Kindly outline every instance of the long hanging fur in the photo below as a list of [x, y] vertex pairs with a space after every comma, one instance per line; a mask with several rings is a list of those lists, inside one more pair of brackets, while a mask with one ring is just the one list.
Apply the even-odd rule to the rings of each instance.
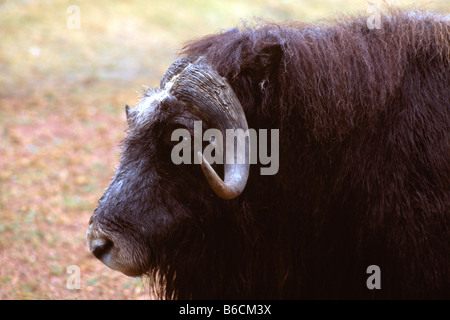
[[[260, 164], [252, 165], [247, 186], [240, 196], [232, 200], [219, 199], [209, 187], [198, 165], [175, 165], [170, 161], [170, 138], [174, 116], [193, 123], [184, 104], [171, 96], [151, 108], [151, 116], [131, 110], [129, 133], [124, 142], [121, 164], [110, 186], [100, 200], [91, 222], [100, 225], [104, 236], [109, 238], [127, 265], [149, 276], [160, 298], [176, 299], [411, 298], [450, 298], [450, 33], [449, 18], [425, 13], [393, 11], [381, 17], [381, 29], [368, 29], [366, 17], [347, 18], [324, 25], [263, 23], [258, 26], [234, 29], [189, 43], [183, 50], [184, 56], [203, 56], [232, 86], [244, 109], [249, 127], [255, 129], [279, 129], [279, 172], [274, 175], [260, 175]], [[367, 268], [376, 264], [381, 270], [381, 289], [369, 289]]]
[[[417, 12], [394, 12], [383, 16], [381, 29], [369, 30], [364, 17], [319, 26], [292, 23], [283, 25], [269, 23], [253, 28], [234, 29], [189, 43], [182, 53], [187, 56], [204, 56], [233, 87], [244, 109], [250, 128], [278, 128], [280, 132], [280, 170], [276, 176], [260, 176], [253, 167], [247, 188], [238, 202], [220, 207], [209, 205], [228, 223], [209, 221], [204, 225], [204, 239], [189, 239], [186, 244], [197, 246], [191, 261], [176, 261], [171, 258], [162, 273], [167, 298], [352, 298], [449, 297], [450, 181], [450, 68], [450, 28], [448, 18]], [[369, 290], [366, 286], [367, 266], [377, 264], [382, 272], [382, 290]]]

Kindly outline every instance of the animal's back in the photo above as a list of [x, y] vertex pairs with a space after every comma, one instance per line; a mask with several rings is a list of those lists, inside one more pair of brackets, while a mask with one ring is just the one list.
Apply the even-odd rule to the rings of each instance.
[[[186, 55], [204, 55], [233, 86], [246, 112], [249, 124], [280, 128], [280, 169], [277, 182], [264, 197], [277, 204], [275, 210], [288, 217], [290, 227], [282, 231], [299, 237], [290, 244], [297, 257], [308, 266], [299, 276], [301, 295], [323, 297], [367, 297], [448, 296], [449, 283], [450, 171], [450, 25], [447, 18], [426, 13], [394, 12], [381, 18], [381, 29], [368, 29], [366, 17], [346, 20], [320, 26], [293, 23], [284, 25], [266, 24], [254, 29], [231, 30], [223, 34], [210, 36], [188, 45], [185, 49]], [[366, 268], [373, 264], [379, 265], [383, 273], [383, 290], [376, 293], [366, 288]], [[257, 190], [261, 183], [256, 177], [247, 188]]]

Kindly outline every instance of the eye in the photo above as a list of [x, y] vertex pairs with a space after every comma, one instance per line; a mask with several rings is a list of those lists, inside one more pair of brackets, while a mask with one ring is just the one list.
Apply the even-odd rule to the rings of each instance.
[[163, 135], [163, 142], [167, 145], [171, 147], [181, 144], [180, 146], [186, 147], [192, 144], [192, 137], [190, 132], [186, 127], [178, 125], [179, 126], [177, 126], [173, 125], [175, 126], [171, 126], [167, 127]]
[[182, 147], [186, 147], [191, 145], [192, 141], [192, 140], [191, 136], [180, 136], [178, 140], [177, 139], [173, 140], [174, 136], [172, 136], [171, 139], [172, 145], [180, 145]]

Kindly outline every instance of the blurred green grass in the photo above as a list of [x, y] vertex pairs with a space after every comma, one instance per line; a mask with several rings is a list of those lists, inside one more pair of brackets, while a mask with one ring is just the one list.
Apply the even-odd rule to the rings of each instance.
[[[0, 1], [0, 260], [0, 299], [55, 299], [150, 298], [141, 280], [130, 279], [101, 265], [88, 251], [85, 242], [85, 233], [89, 217], [104, 189], [108, 184], [117, 164], [119, 152], [118, 146], [125, 129], [124, 105], [137, 103], [138, 92], [144, 86], [157, 86], [163, 73], [176, 58], [184, 43], [208, 34], [253, 22], [258, 18], [274, 21], [299, 20], [310, 22], [343, 14], [365, 13], [371, 3], [357, 0], [327, 1], [285, 0], [215, 1], [200, 0], [124, 1], [21, 1]], [[418, 7], [448, 14], [450, 7], [449, 0], [439, 1], [395, 1], [403, 7]], [[82, 273], [82, 290], [67, 290], [66, 285], [66, 267], [74, 264], [80, 266]], [[80, 8], [81, 28], [72, 30], [67, 27], [68, 9], [73, 4]]]

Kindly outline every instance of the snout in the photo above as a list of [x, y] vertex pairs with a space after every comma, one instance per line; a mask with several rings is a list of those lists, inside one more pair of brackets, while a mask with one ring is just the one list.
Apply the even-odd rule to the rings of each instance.
[[112, 257], [115, 254], [112, 252], [118, 248], [114, 248], [114, 242], [102, 232], [98, 224], [97, 220], [91, 218], [89, 226], [86, 233], [87, 240], [87, 244], [90, 251], [96, 258], [100, 260], [108, 266], [113, 269], [115, 269]]
[[111, 240], [103, 236], [98, 235], [98, 232], [94, 228], [91, 223], [87, 231], [87, 242], [89, 249], [94, 256], [100, 260], [104, 260], [108, 259], [108, 254], [109, 256], [114, 245]]
[[110, 268], [121, 272], [129, 276], [138, 276], [143, 273], [132, 266], [132, 259], [128, 258], [126, 252], [118, 246], [118, 241], [114, 240], [111, 236], [105, 233], [95, 217], [94, 215], [90, 220], [86, 235], [88, 248], [92, 254]]

